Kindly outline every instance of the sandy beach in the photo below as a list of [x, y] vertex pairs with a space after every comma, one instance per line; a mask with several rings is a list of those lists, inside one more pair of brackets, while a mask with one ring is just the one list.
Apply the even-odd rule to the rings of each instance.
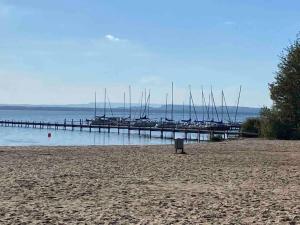
[[186, 155], [174, 154], [173, 146], [118, 146], [96, 147], [0, 147], [0, 225], [13, 224], [300, 224], [300, 141], [271, 141], [255, 139], [251, 140], [246, 140], [228, 141], [220, 143], [205, 143], [186, 145]]

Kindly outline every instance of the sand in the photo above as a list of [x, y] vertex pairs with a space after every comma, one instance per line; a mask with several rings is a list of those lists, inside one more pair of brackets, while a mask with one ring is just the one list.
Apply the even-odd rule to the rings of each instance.
[[173, 146], [122, 146], [92, 147], [0, 147], [0, 225], [13, 224], [300, 224], [300, 141], [271, 141], [255, 139], [240, 140], [217, 143], [201, 143], [186, 146], [186, 155], [174, 154]]

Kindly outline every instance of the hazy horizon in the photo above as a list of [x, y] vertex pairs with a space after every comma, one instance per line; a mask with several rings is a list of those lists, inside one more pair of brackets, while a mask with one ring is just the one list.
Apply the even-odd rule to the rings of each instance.
[[[4, 109], [8, 108], [14, 108], [12, 107], [20, 108], [24, 107], [25, 108], [66, 108], [90, 109], [94, 110], [95, 106], [95, 103], [88, 103], [84, 104], [58, 104], [54, 105], [48, 104], [0, 104], [0, 108]], [[150, 108], [153, 109], [165, 110], [165, 105], [163, 104], [150, 104]], [[123, 103], [111, 103], [112, 108], [117, 109], [123, 110], [124, 106]], [[131, 107], [139, 110], [141, 106], [140, 103], [132, 103]], [[237, 106], [239, 107], [237, 108], [252, 109], [259, 109], [262, 107], [257, 107]], [[100, 109], [104, 109], [104, 103], [102, 102], [97, 102], [97, 108]], [[183, 105], [175, 104], [172, 106], [177, 110], [182, 110]], [[191, 107], [195, 107], [197, 109], [204, 107], [208, 107], [207, 106], [199, 105], [195, 105]], [[227, 107], [232, 109], [237, 107], [236, 105], [227, 105]], [[125, 107], [127, 111], [130, 108], [128, 102]], [[168, 104], [168, 111], [171, 111], [171, 104]], [[185, 108], [189, 108], [189, 104], [184, 104]], [[215, 105], [218, 109], [222, 107], [221, 105]], [[109, 108], [110, 107], [107, 103], [107, 108]], [[145, 105], [143, 105], [144, 109]], [[223, 107], [225, 108], [225, 104]]]

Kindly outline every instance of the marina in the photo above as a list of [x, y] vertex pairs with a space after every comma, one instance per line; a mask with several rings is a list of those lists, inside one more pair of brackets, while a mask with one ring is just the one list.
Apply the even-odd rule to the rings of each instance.
[[[178, 105], [174, 105], [174, 86], [172, 82], [171, 97], [171, 104], [168, 104], [168, 92], [166, 95], [165, 106], [162, 105], [159, 110], [150, 106], [151, 93], [145, 89], [141, 94], [140, 103], [132, 107], [131, 98], [131, 88], [129, 85], [128, 102], [126, 104], [126, 94], [124, 91], [124, 98], [123, 107], [113, 108], [105, 87], [104, 94], [103, 108], [97, 108], [97, 95], [95, 92], [94, 109], [87, 109], [87, 111], [78, 111], [78, 115], [67, 111], [51, 116], [51, 111], [46, 112], [40, 111], [25, 112], [20, 116], [21, 110], [16, 117], [12, 116], [15, 112], [8, 114], [11, 116], [0, 116], [0, 127], [4, 128], [8, 127], [17, 128], [34, 128], [39, 129], [71, 131], [102, 133], [126, 134], [128, 138], [132, 135], [138, 137], [174, 140], [180, 138], [187, 141], [197, 142], [211, 140], [214, 138], [221, 139], [229, 139], [244, 136], [257, 137], [256, 133], [245, 133], [241, 132], [241, 125], [243, 120], [249, 116], [245, 115], [242, 120], [238, 112], [241, 92], [241, 86], [240, 88], [236, 106], [230, 109], [227, 105], [224, 92], [222, 92], [221, 106], [216, 106], [214, 94], [211, 87], [208, 96], [205, 96], [203, 89], [201, 98], [202, 102], [202, 106], [196, 106], [190, 85], [188, 95], [188, 105], [183, 104], [180, 112]], [[26, 117], [27, 113], [35, 115]], [[89, 112], [93, 111], [93, 119]], [[99, 110], [104, 113], [99, 115]]]

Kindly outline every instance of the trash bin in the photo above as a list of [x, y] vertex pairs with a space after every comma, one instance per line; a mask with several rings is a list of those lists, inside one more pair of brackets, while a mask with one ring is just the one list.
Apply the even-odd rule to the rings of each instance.
[[176, 138], [178, 139], [175, 139], [175, 152], [176, 154], [178, 150], [181, 150], [181, 153], [184, 153], [184, 140], [180, 138]]

